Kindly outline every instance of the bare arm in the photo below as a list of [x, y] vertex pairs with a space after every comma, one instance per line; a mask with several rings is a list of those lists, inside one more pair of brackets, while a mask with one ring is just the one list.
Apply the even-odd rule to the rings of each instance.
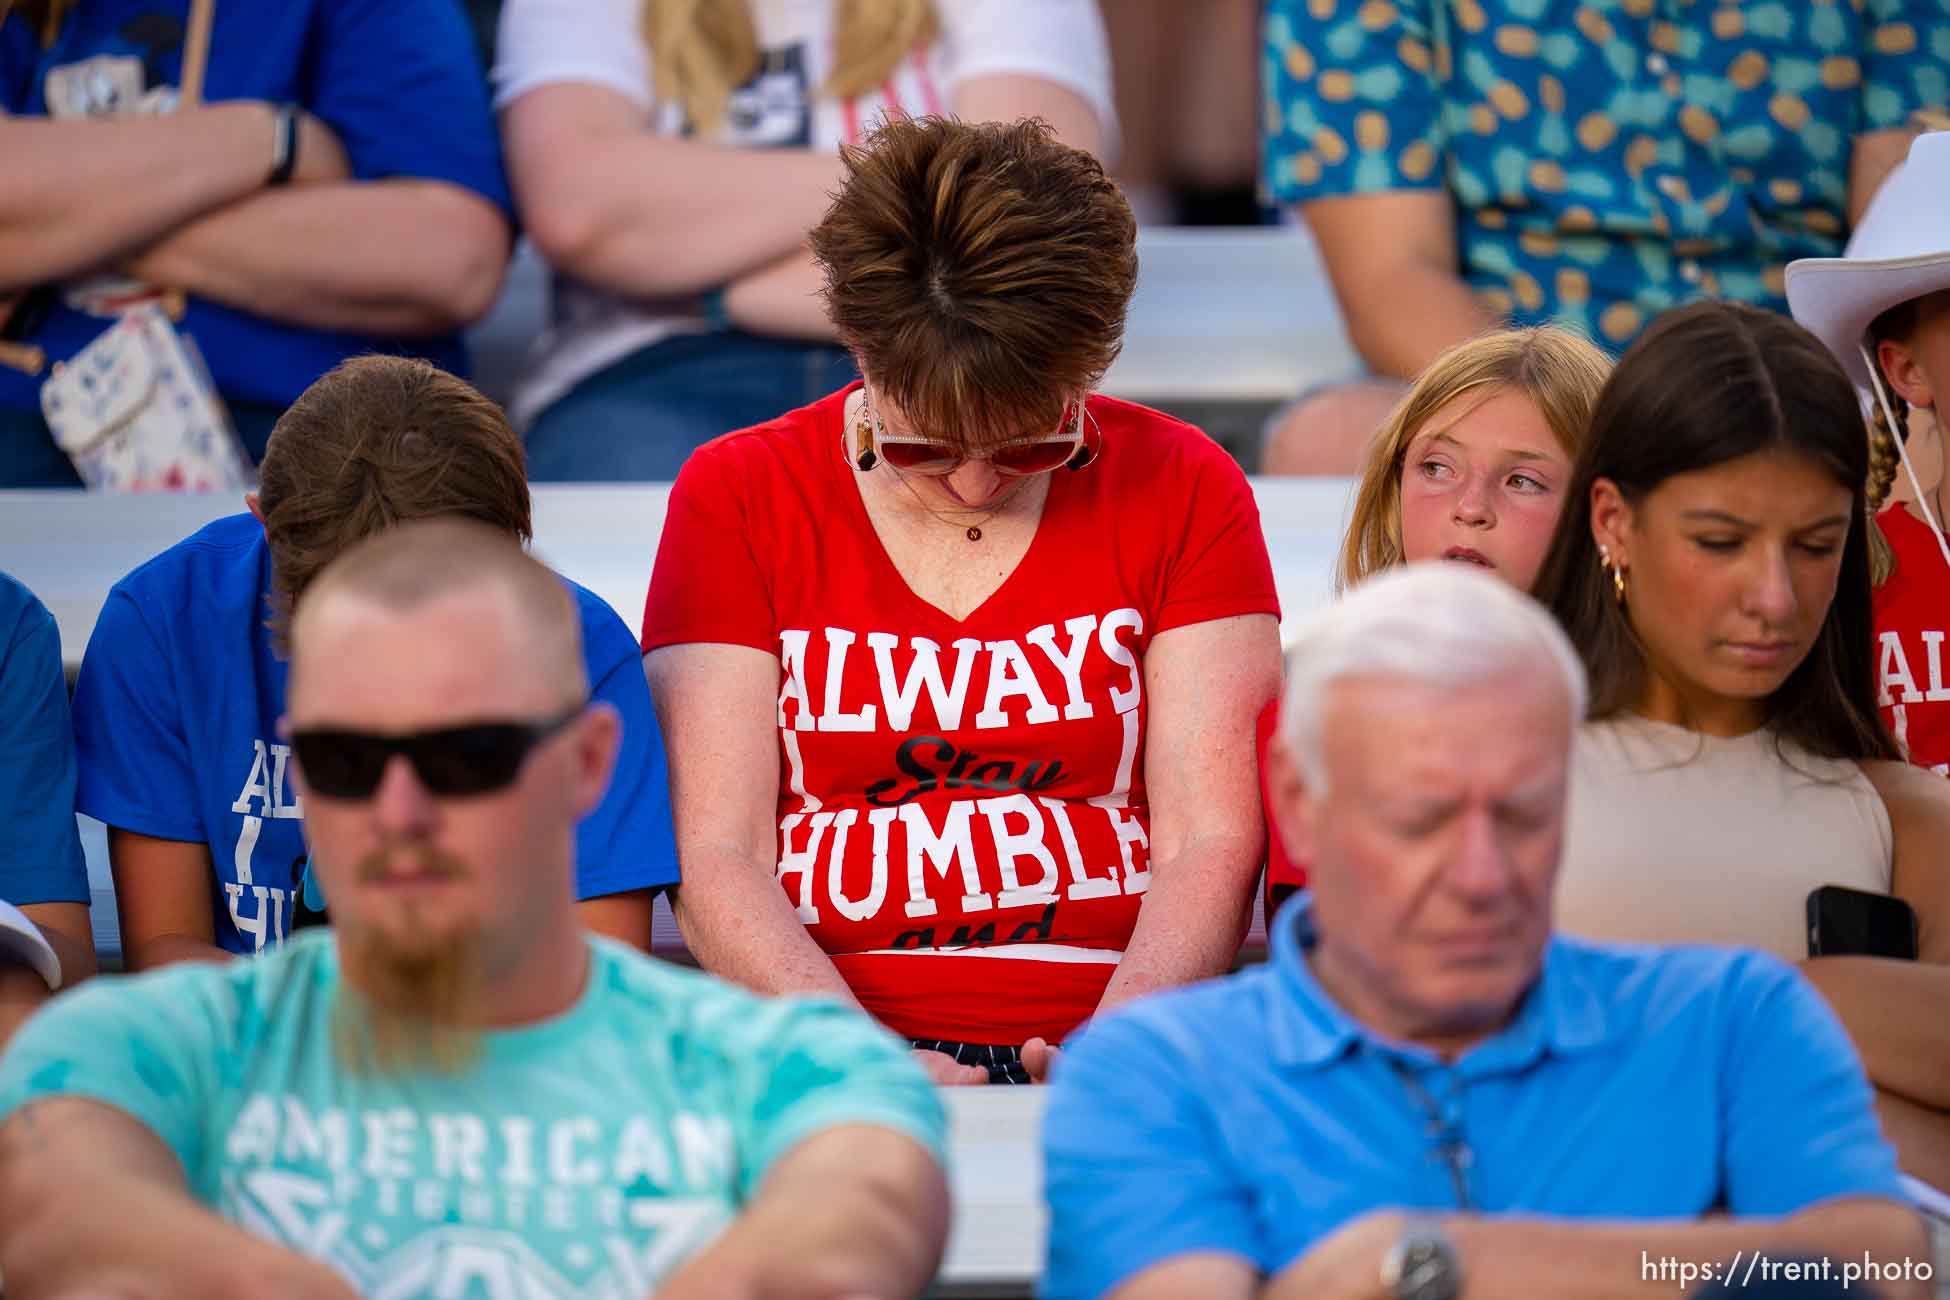
[[97, 1101], [63, 1097], [33, 1103], [0, 1125], [0, 1203], [9, 1209], [0, 1219], [0, 1268], [11, 1290], [22, 1296], [109, 1296], [161, 1300], [241, 1300], [270, 1294], [306, 1300], [352, 1300], [355, 1292], [327, 1268], [247, 1234], [194, 1202], [174, 1154], [146, 1128], [123, 1112]]
[[687, 945], [705, 969], [765, 994], [806, 993], [854, 1001], [843, 979], [794, 913], [777, 881], [778, 733], [774, 722], [780, 671], [776, 657], [751, 647], [716, 644], [664, 646], [645, 655], [645, 669], [667, 752], [674, 831], [684, 882], [673, 894], [673, 910]]
[[[1904, 1205], [1879, 1199], [1855, 1198], [1827, 1202], [1786, 1218], [1604, 1224], [1521, 1218], [1448, 1217], [1442, 1222], [1460, 1257], [1464, 1283], [1462, 1300], [1515, 1300], [1546, 1295], [1564, 1300], [1639, 1300], [1660, 1284], [1644, 1277], [1645, 1266], [1667, 1258], [1726, 1267], [1736, 1261], [1830, 1259], [1838, 1276], [1844, 1261], [1861, 1261], [1864, 1252], [1881, 1265], [1926, 1261], [1929, 1243], [1918, 1215]], [[1387, 1211], [1359, 1218], [1325, 1239], [1266, 1285], [1263, 1300], [1361, 1296], [1384, 1300], [1378, 1272], [1383, 1254], [1400, 1236], [1405, 1216]], [[1928, 1300], [1928, 1283], [1879, 1283], [1884, 1300]]]
[[948, 1187], [941, 1167], [918, 1142], [893, 1130], [857, 1123], [822, 1131], [795, 1147], [769, 1170], [755, 1198], [723, 1236], [659, 1287], [657, 1294], [670, 1300], [837, 1300], [867, 1297], [890, 1299], [918, 1294], [935, 1272], [945, 1243], [949, 1214]]
[[823, 215], [841, 176], [838, 156], [810, 151], [725, 148], [647, 132], [639, 106], [615, 91], [584, 84], [547, 85], [518, 97], [501, 115], [505, 153], [525, 226], [550, 263], [584, 281], [641, 297], [689, 296], [737, 279], [794, 254]]
[[[87, 904], [66, 902], [22, 905], [21, 912], [35, 924], [60, 961], [63, 990], [96, 973], [97, 965]], [[24, 965], [0, 960], [0, 1050], [27, 1018], [53, 995], [38, 972]]]
[[1210, 1300], [1252, 1300], [1261, 1293], [1258, 1275], [1251, 1263], [1237, 1256], [1220, 1253], [1205, 1253], [1174, 1257], [1135, 1275], [1109, 1294], [1109, 1300], [1180, 1300], [1195, 1295]]
[[38, 928], [59, 959], [62, 973], [62, 988], [67, 988], [97, 973], [97, 962], [88, 904], [68, 902], [23, 905], [20, 909]]
[[212, 864], [205, 844], [161, 839], [111, 827], [109, 831], [109, 856], [114, 879], [125, 969], [134, 973], [181, 960], [228, 961], [232, 955], [216, 946], [214, 921], [211, 912]]
[[402, 337], [449, 333], [465, 327], [487, 312], [499, 291], [512, 235], [500, 211], [476, 194], [448, 182], [402, 178], [269, 190], [201, 217], [136, 255], [126, 268], [140, 278], [273, 319], [308, 327]]
[[1319, 247], [1354, 345], [1371, 369], [1383, 375], [1412, 380], [1439, 352], [1498, 323], [1460, 277], [1452, 201], [1446, 190], [1400, 191], [1316, 199], [1301, 208]]
[[4, 1052], [7, 1041], [52, 995], [39, 973], [30, 967], [7, 958], [0, 958], [0, 1052]]
[[1151, 807], [1151, 879], [1130, 944], [1099, 1006], [1100, 1012], [1148, 992], [1219, 974], [1230, 968], [1249, 924], [1253, 886], [1265, 845], [1253, 738], [1256, 717], [1276, 692], [1281, 669], [1277, 625], [1271, 615], [1256, 614], [1199, 623], [1162, 632], [1153, 639], [1143, 659], [1148, 702], [1145, 772]]
[[579, 901], [576, 907], [578, 919], [585, 929], [629, 945], [643, 952], [650, 951], [655, 891], [649, 887]]
[[1916, 132], [1905, 128], [1893, 128], [1868, 133], [1855, 137], [1851, 143], [1847, 197], [1847, 215], [1851, 226], [1859, 221], [1884, 179], [1905, 157]]
[[1861, 767], [1882, 800], [1890, 818], [1893, 844], [1891, 893], [1907, 901], [1916, 912], [1919, 928], [1919, 956], [1925, 963], [1950, 964], [1950, 783], [1906, 762], [1864, 762]]
[[1879, 1090], [1891, 1092], [1937, 1111], [1950, 1137], [1950, 1097], [1950, 966], [1859, 956], [1832, 956], [1809, 959], [1800, 965], [1804, 975], [1826, 999], [1847, 1030], [1868, 1075]]
[[[785, 257], [737, 279], [726, 291], [726, 310], [731, 320], [745, 329], [772, 336], [828, 341], [836, 337], [820, 296], [824, 278], [809, 252], [800, 247]], [[965, 121], [1010, 121], [1034, 117], [1048, 122], [1062, 141], [1091, 153], [1101, 153], [1104, 132], [1091, 106], [1075, 92], [1042, 78], [1014, 73], [973, 78], [957, 87], [952, 111]]]
[[[108, 264], [227, 204], [260, 191], [269, 176], [274, 146], [274, 110], [260, 101], [233, 101], [164, 116], [68, 121], [0, 116], [0, 157], [7, 158], [7, 183], [0, 187], [0, 292], [18, 290]], [[345, 172], [343, 152], [329, 131], [306, 116], [298, 180], [325, 179]]]

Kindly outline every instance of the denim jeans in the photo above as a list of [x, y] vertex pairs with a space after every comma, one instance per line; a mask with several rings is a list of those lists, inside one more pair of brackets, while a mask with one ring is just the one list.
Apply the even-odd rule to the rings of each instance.
[[[39, 409], [0, 408], [0, 488], [80, 488], [82, 482], [64, 452], [56, 445]], [[254, 464], [261, 460], [271, 429], [285, 408], [279, 405], [227, 400], [225, 404], [242, 443]]]
[[530, 480], [538, 482], [671, 481], [693, 449], [722, 434], [761, 423], [834, 392], [858, 376], [850, 354], [836, 346], [768, 338], [733, 330], [701, 335], [681, 335], [652, 344], [588, 377], [540, 413], [526, 434]]

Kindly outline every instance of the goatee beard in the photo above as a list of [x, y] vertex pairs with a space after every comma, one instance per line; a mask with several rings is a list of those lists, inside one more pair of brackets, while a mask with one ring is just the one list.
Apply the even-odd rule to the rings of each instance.
[[[353, 1075], [381, 1076], [415, 1073], [456, 1074], [472, 1066], [479, 1057], [484, 1006], [485, 964], [478, 927], [472, 921], [430, 925], [421, 908], [409, 901], [383, 922], [350, 929], [341, 925], [337, 936], [342, 977], [333, 1019], [334, 1046], [342, 1069]], [[458, 862], [428, 852], [421, 868], [433, 875], [465, 875]], [[361, 879], [383, 873], [383, 859], [376, 857], [360, 864]]]

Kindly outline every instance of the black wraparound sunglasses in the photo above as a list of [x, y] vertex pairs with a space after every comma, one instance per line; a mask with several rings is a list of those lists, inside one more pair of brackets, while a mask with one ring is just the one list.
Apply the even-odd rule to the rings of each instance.
[[330, 798], [369, 799], [376, 790], [393, 755], [405, 757], [426, 789], [437, 796], [464, 796], [490, 793], [513, 782], [531, 751], [583, 715], [585, 706], [579, 705], [561, 715], [541, 721], [487, 721], [413, 733], [381, 734], [326, 728], [305, 728], [292, 732], [292, 746], [310, 790]]

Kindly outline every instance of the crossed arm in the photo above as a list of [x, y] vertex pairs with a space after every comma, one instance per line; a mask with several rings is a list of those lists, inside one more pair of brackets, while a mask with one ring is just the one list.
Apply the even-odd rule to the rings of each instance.
[[[19, 1296], [86, 1295], [135, 1300], [249, 1300], [269, 1294], [303, 1300], [353, 1300], [355, 1291], [327, 1266], [250, 1235], [193, 1201], [175, 1155], [145, 1127], [115, 1107], [87, 1099], [63, 1098], [34, 1102], [0, 1126], [0, 1270]], [[949, 1219], [946, 1179], [930, 1153], [902, 1134], [874, 1126], [848, 1125], [826, 1130], [799, 1144], [777, 1162], [733, 1227], [660, 1286], [657, 1294], [676, 1300], [834, 1300], [916, 1295], [938, 1265]]]
[[[1646, 1262], [1668, 1258], [1723, 1266], [1740, 1256], [1777, 1260], [1860, 1260], [1864, 1252], [1881, 1264], [1927, 1260], [1929, 1244], [1919, 1218], [1903, 1205], [1877, 1199], [1852, 1198], [1827, 1202], [1784, 1218], [1670, 1222], [1578, 1224], [1557, 1219], [1447, 1216], [1440, 1223], [1458, 1252], [1464, 1283], [1461, 1300], [1524, 1300], [1541, 1295], [1571, 1300], [1640, 1300], [1654, 1289], [1644, 1271]], [[1406, 1216], [1390, 1211], [1366, 1215], [1337, 1230], [1274, 1278], [1262, 1280], [1249, 1262], [1232, 1255], [1214, 1253], [1176, 1257], [1137, 1276], [1113, 1292], [1113, 1300], [1162, 1300], [1194, 1294], [1217, 1300], [1391, 1300], [1381, 1281], [1381, 1261], [1406, 1226]], [[1884, 1300], [1928, 1300], [1928, 1283], [1879, 1283]]]
[[1950, 785], [1933, 774], [1905, 763], [1873, 762], [1862, 765], [1889, 813], [1893, 842], [1892, 893], [1911, 904], [1919, 921], [1919, 962], [1860, 956], [1819, 957], [1802, 962], [1800, 969], [1840, 1017], [1877, 1091], [1878, 1110], [1906, 1171], [1940, 1188], [1950, 1187]]
[[229, 101], [162, 116], [57, 121], [0, 116], [0, 155], [9, 158], [10, 183], [0, 191], [0, 296], [77, 274], [116, 269], [223, 304], [301, 326], [400, 336], [449, 332], [485, 312], [498, 290], [511, 234], [500, 212], [488, 200], [448, 182], [406, 178], [354, 181], [338, 138], [316, 117], [301, 117], [297, 170], [288, 189], [266, 189], [275, 138], [275, 109], [260, 101]]
[[[803, 149], [740, 149], [657, 135], [644, 130], [642, 110], [624, 94], [593, 85], [563, 83], [529, 91], [503, 110], [503, 127], [511, 176], [530, 234], [550, 262], [580, 279], [638, 298], [685, 298], [723, 286], [728, 315], [742, 327], [766, 334], [824, 340], [833, 336], [818, 295], [820, 276], [804, 243], [810, 229], [822, 219], [844, 175], [837, 155]], [[1063, 141], [1092, 152], [1101, 148], [1104, 129], [1081, 96], [1041, 77], [1011, 74], [972, 78], [957, 88], [952, 110], [969, 121], [1039, 117], [1049, 121]]]
[[720, 1240], [683, 1265], [656, 1293], [661, 1300], [886, 1300], [918, 1294], [936, 1272], [950, 1220], [946, 1178], [933, 1157], [917, 1142], [889, 1129], [854, 1123], [825, 1130], [797, 1145], [768, 1172], [755, 1197]]
[[177, 1158], [154, 1134], [127, 1114], [99, 1101], [61, 1097], [33, 1103], [0, 1125], [0, 1268], [11, 1291], [22, 1297], [84, 1295], [130, 1300], [240, 1300], [273, 1294], [301, 1300], [353, 1300], [354, 1290], [328, 1268], [252, 1236], [194, 1202]]

